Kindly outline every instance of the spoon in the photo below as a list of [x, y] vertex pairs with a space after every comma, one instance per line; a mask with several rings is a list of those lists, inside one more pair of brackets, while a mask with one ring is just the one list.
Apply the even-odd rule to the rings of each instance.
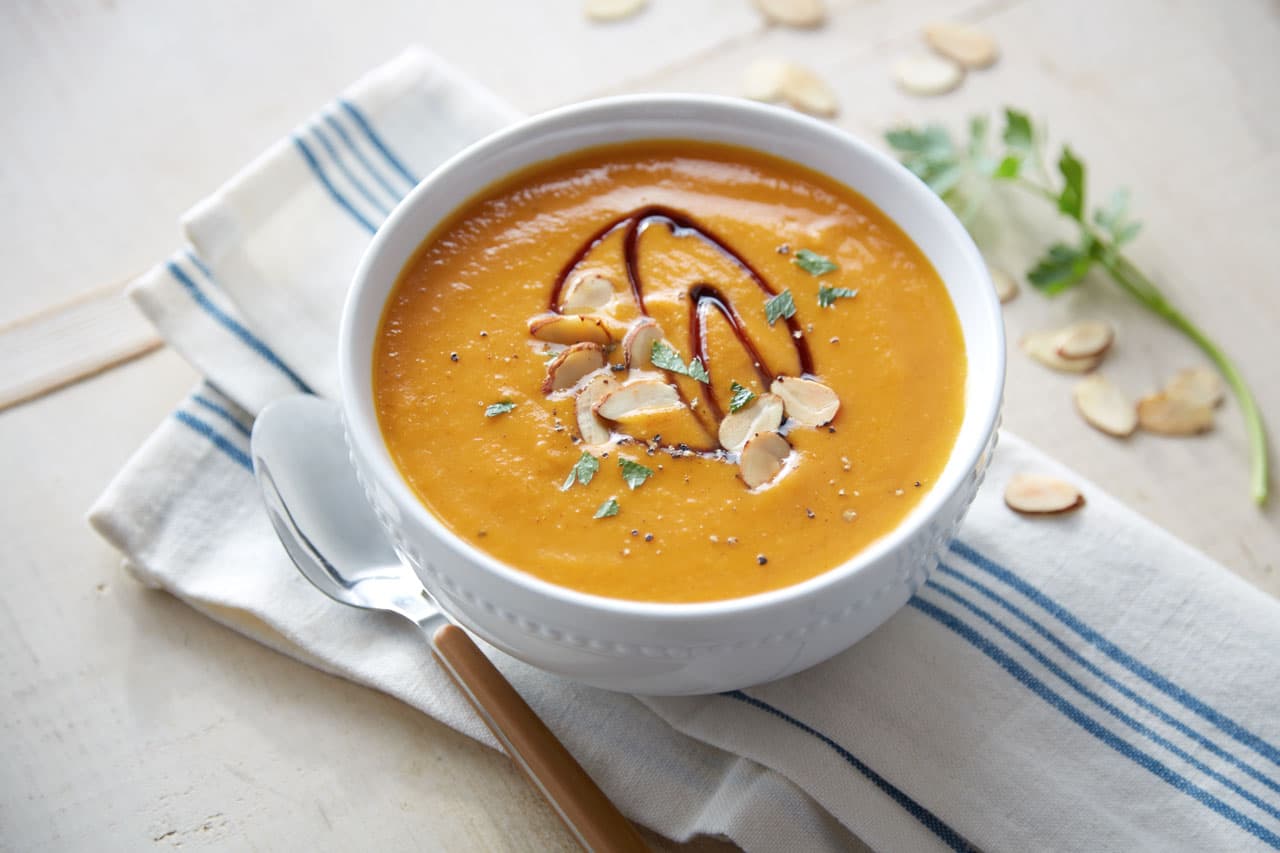
[[648, 849], [631, 823], [624, 817], [464, 630], [449, 621], [410, 568], [399, 560], [381, 528], [349, 463], [339, 406], [312, 396], [293, 396], [269, 404], [256, 418], [251, 437], [253, 464], [271, 522], [292, 561], [312, 584], [335, 601], [360, 608], [393, 612], [415, 623], [427, 634], [434, 655], [518, 767], [554, 809], [583, 848], [594, 851], [635, 851]]

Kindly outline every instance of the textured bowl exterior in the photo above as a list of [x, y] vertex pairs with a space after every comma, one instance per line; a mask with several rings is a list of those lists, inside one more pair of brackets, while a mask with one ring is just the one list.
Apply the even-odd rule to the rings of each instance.
[[[828, 125], [779, 109], [734, 100], [697, 96], [630, 96], [586, 103], [535, 117], [477, 143], [440, 167], [401, 203], [373, 240], [357, 273], [344, 313], [340, 345], [343, 409], [352, 461], [378, 517], [400, 553], [449, 615], [496, 647], [545, 670], [602, 688], [646, 694], [690, 694], [719, 692], [777, 679], [813, 665], [851, 646], [894, 614], [926, 580], [975, 496], [995, 445], [1004, 374], [1004, 337], [999, 305], [980, 254], [951, 212], [914, 176], [875, 149]], [[417, 500], [394, 466], [381, 439], [372, 404], [371, 359], [379, 319], [389, 291], [410, 255], [439, 222], [492, 182], [523, 167], [586, 147], [630, 140], [684, 138], [744, 145], [802, 163], [859, 191], [894, 220], [924, 251], [946, 284], [960, 316], [969, 364], [965, 416], [951, 458], [938, 481], [899, 527], [844, 564], [800, 584], [740, 599], [696, 604], [658, 604], [608, 599], [554, 586], [500, 562], [457, 538]]]

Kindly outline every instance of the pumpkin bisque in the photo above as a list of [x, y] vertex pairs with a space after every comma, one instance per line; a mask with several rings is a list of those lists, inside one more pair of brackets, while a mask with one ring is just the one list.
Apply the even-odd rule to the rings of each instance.
[[374, 402], [386, 445], [403, 475], [426, 506], [464, 541], [523, 571], [555, 584], [602, 596], [654, 602], [695, 602], [735, 598], [791, 585], [837, 566], [898, 525], [934, 482], [946, 463], [962, 419], [966, 365], [960, 325], [943, 283], [919, 249], [881, 212], [854, 191], [795, 164], [746, 149], [682, 141], [651, 141], [589, 150], [532, 167], [490, 187], [431, 234], [403, 270], [387, 302], [374, 354]]

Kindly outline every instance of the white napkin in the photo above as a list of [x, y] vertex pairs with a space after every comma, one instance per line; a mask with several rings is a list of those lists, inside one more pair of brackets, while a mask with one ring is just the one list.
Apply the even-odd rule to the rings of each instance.
[[[496, 662], [627, 815], [669, 837], [724, 834], [749, 850], [842, 849], [855, 834], [876, 849], [1280, 849], [1280, 606], [1011, 435], [1006, 435], [968, 520], [933, 579], [906, 608], [855, 648], [814, 669], [772, 684], [710, 697], [642, 699], [575, 686], [490, 650]], [[363, 79], [192, 211], [183, 222], [191, 245], [138, 281], [132, 293], [166, 339], [208, 377], [157, 430], [102, 496], [89, 517], [142, 581], [169, 590], [212, 618], [311, 665], [392, 694], [474, 738], [493, 742], [434, 663], [421, 636], [405, 622], [336, 605], [311, 588], [290, 565], [260, 508], [246, 450], [252, 414], [273, 397], [302, 390], [335, 394], [336, 330], [342, 298], [364, 244], [400, 195], [455, 149], [516, 118], [516, 113], [423, 51], [411, 51]], [[1024, 519], [1005, 509], [999, 492], [1011, 473], [1023, 470], [1060, 474], [1085, 488], [1088, 506], [1064, 518]]]

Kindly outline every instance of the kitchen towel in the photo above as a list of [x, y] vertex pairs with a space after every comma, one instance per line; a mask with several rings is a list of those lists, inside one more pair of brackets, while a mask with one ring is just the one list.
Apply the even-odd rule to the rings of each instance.
[[[855, 836], [878, 850], [1280, 849], [1280, 605], [1008, 433], [969, 516], [932, 577], [902, 611], [854, 648], [810, 670], [774, 683], [710, 697], [639, 698], [587, 688], [547, 675], [490, 648], [494, 660], [627, 815], [670, 838], [720, 834], [751, 850], [846, 849]], [[254, 412], [279, 395], [302, 392], [336, 396], [336, 329], [345, 291], [365, 244], [401, 196], [453, 152], [520, 115], [422, 49], [414, 49], [366, 76], [191, 211], [182, 221], [188, 244], [135, 283], [132, 296], [168, 341], [206, 377], [143, 445], [91, 510], [90, 520], [142, 582], [166, 589], [209, 616], [310, 665], [387, 692], [479, 740], [495, 744], [441, 672], [412, 625], [332, 603], [300, 577], [277, 542], [259, 502], [246, 446]], [[1071, 516], [1020, 518], [1002, 505], [1001, 487], [1016, 470], [1058, 474], [1082, 485], [1088, 504]]]

